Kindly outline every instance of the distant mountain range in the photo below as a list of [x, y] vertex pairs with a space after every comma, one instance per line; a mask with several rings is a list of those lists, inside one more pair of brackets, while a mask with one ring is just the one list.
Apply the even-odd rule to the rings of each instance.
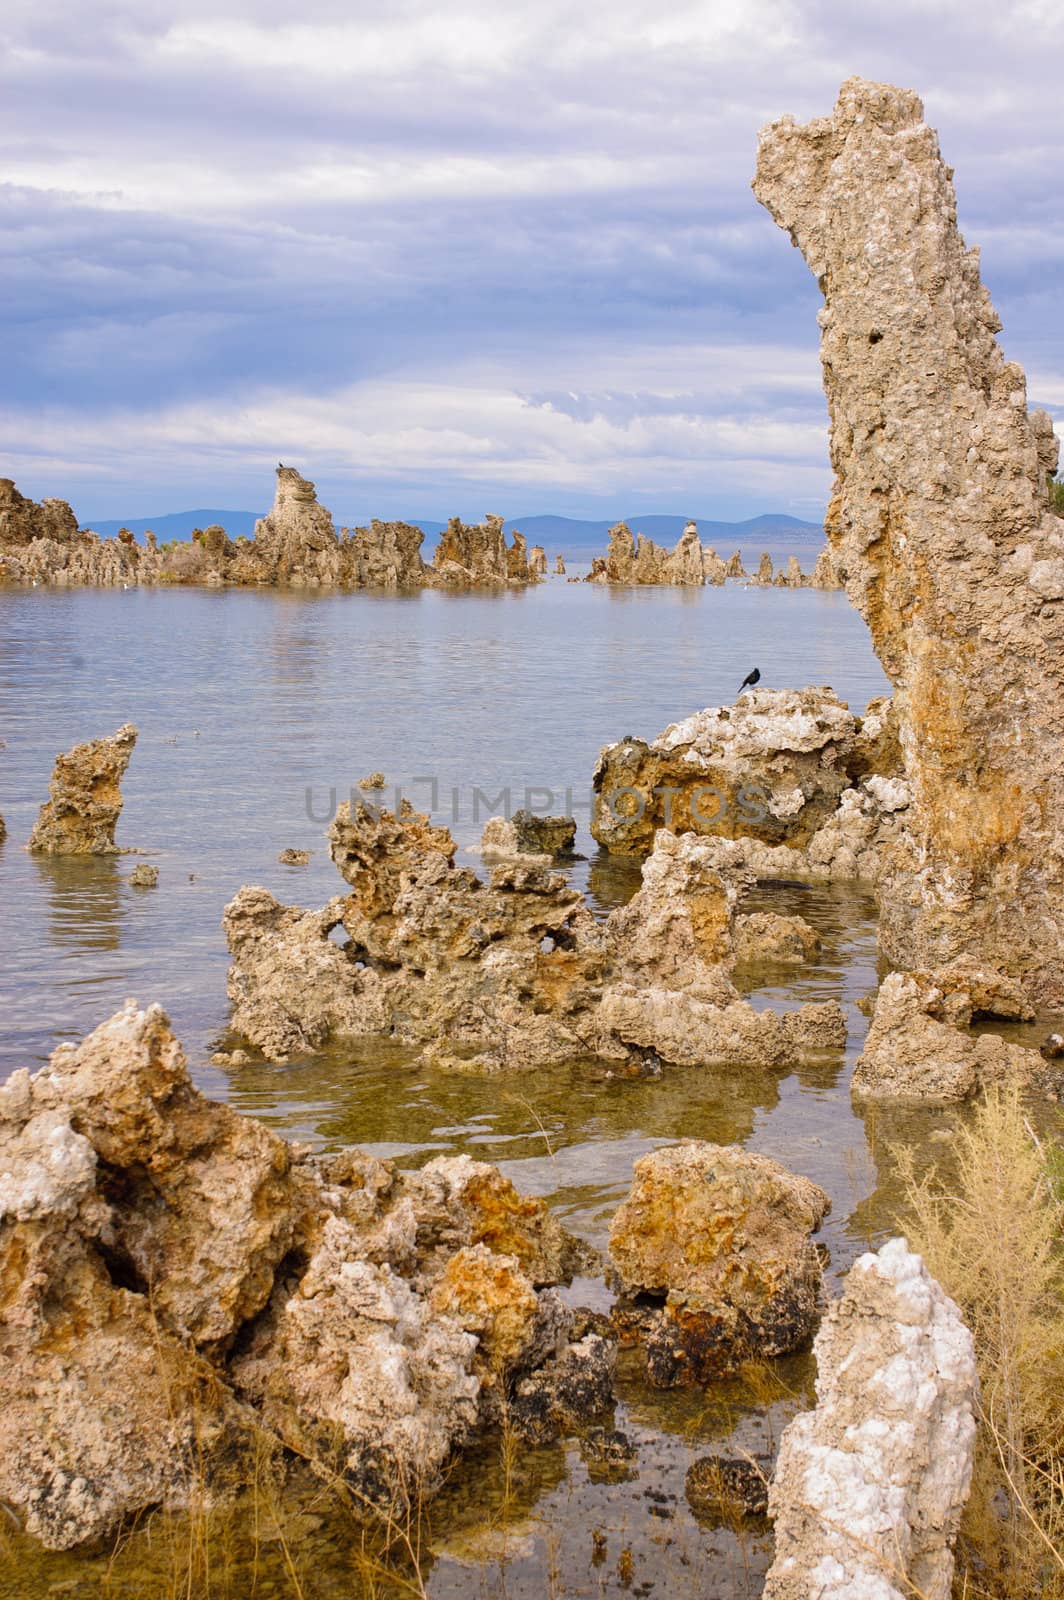
[[[218, 509], [195, 509], [156, 517], [100, 521], [87, 524], [102, 536], [112, 536], [126, 526], [141, 540], [149, 529], [163, 542], [189, 539], [193, 529], [220, 524], [232, 538], [252, 535], [255, 523], [263, 513]], [[748, 546], [759, 538], [784, 543], [792, 539], [806, 544], [823, 542], [823, 526], [778, 513], [769, 513], [738, 522], [696, 518], [702, 542], [724, 547], [729, 541]], [[543, 514], [506, 522], [507, 533], [519, 528], [529, 544], [546, 545], [550, 552], [605, 550], [609, 528], [621, 518], [586, 520]], [[676, 542], [689, 518], [679, 515], [655, 514], [623, 518], [634, 531], [668, 544]], [[420, 518], [410, 518], [432, 542], [446, 526], [446, 522]], [[337, 517], [337, 526], [360, 525]]]

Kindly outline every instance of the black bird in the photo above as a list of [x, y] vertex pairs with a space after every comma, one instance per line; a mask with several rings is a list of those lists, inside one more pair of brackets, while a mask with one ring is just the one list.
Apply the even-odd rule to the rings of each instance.
[[748, 675], [740, 686], [737, 697], [748, 687], [754, 687], [760, 680], [761, 675], [759, 670], [756, 666]]

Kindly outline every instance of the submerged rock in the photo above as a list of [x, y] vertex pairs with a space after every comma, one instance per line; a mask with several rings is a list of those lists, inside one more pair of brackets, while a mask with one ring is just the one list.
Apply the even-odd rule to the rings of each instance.
[[133, 887], [144, 888], [152, 888], [158, 886], [159, 876], [159, 868], [148, 864], [142, 863], [134, 867], [129, 877], [129, 882]]
[[796, 1418], [784, 1432], [768, 1505], [775, 1524], [776, 1555], [764, 1587], [765, 1600], [807, 1600], [812, 1594], [842, 1594], [887, 1600], [918, 1594], [926, 1600], [949, 1600], [953, 1573], [953, 1546], [970, 1482], [975, 1431], [976, 1368], [972, 1338], [955, 1306], [902, 1239], [893, 1239], [876, 1254], [861, 1255], [846, 1278], [842, 1298], [830, 1305], [814, 1346], [818, 1367], [816, 1408]]
[[589, 1331], [580, 1339], [566, 1345], [556, 1357], [518, 1384], [508, 1409], [508, 1420], [525, 1442], [535, 1445], [549, 1443], [563, 1433], [571, 1432], [612, 1407], [616, 1348], [615, 1341]]
[[799, 916], [786, 916], [768, 912], [738, 916], [734, 927], [733, 944], [736, 960], [747, 963], [762, 962], [801, 963], [814, 959], [820, 948], [819, 936], [806, 920]]
[[609, 1251], [621, 1292], [645, 1308], [641, 1318], [648, 1379], [660, 1387], [704, 1379], [736, 1368], [745, 1360], [782, 1354], [806, 1343], [813, 1328], [821, 1275], [820, 1258], [809, 1237], [830, 1210], [828, 1195], [810, 1180], [795, 1175], [767, 1157], [737, 1148], [690, 1141], [652, 1152], [636, 1162], [632, 1189], [611, 1223]]
[[979, 276], [977, 251], [967, 249], [957, 229], [953, 181], [915, 93], [855, 78], [844, 82], [832, 114], [801, 127], [788, 116], [761, 131], [755, 193], [802, 251], [827, 295], [820, 321], [824, 377], [830, 409], [835, 487], [825, 526], [833, 563], [869, 627], [877, 654], [893, 684], [912, 806], [879, 884], [884, 952], [897, 967], [938, 967], [966, 953], [1021, 980], [1032, 997], [1051, 1004], [1064, 999], [1064, 945], [1058, 933], [1064, 879], [1064, 522], [1049, 509], [1046, 477], [1057, 466], [1058, 446], [1048, 414], [1028, 409], [1023, 369], [1005, 359], [994, 338], [1001, 325]]
[[730, 1526], [739, 1520], [763, 1518], [767, 1512], [769, 1484], [766, 1475], [756, 1463], [745, 1459], [709, 1455], [699, 1458], [688, 1470], [685, 1480], [685, 1493], [689, 1504], [698, 1516], [716, 1526]]
[[310, 853], [307, 849], [289, 847], [282, 850], [278, 856], [278, 864], [299, 866], [308, 864]]
[[41, 808], [28, 843], [28, 850], [51, 855], [111, 855], [120, 853], [113, 836], [122, 807], [120, 785], [136, 743], [137, 729], [131, 724], [125, 724], [113, 736], [88, 741], [57, 757], [49, 788], [50, 798]]

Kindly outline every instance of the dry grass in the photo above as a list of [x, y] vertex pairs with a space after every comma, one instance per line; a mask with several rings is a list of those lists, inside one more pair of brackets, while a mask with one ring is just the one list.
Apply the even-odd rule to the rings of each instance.
[[1031, 1130], [1016, 1088], [994, 1088], [955, 1138], [956, 1178], [948, 1184], [916, 1171], [910, 1154], [897, 1152], [906, 1187], [911, 1241], [962, 1311], [975, 1339], [980, 1382], [979, 1418], [973, 1486], [958, 1548], [957, 1592], [970, 1600], [1064, 1600], [1064, 1202], [1060, 1199], [1060, 1148], [1046, 1148]]

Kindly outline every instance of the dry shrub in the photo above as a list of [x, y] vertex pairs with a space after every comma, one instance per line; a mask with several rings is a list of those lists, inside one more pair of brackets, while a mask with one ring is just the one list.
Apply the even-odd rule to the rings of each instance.
[[972, 1600], [1064, 1599], [1064, 1209], [1054, 1171], [1060, 1149], [1046, 1149], [1031, 1131], [1016, 1087], [994, 1087], [956, 1138], [956, 1176], [952, 1182], [916, 1172], [910, 1153], [898, 1152], [911, 1215], [909, 1235], [934, 1275], [960, 1307], [975, 1340], [980, 1383], [975, 1468], [958, 1551], [957, 1592]]

